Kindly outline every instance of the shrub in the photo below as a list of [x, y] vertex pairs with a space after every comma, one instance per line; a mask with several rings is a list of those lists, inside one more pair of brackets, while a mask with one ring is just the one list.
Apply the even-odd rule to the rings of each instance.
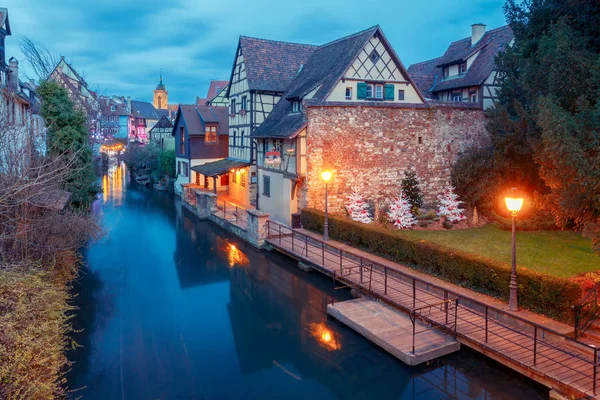
[[[410, 238], [374, 225], [366, 225], [354, 222], [339, 216], [329, 215], [329, 233], [330, 237], [369, 252], [409, 266], [467, 288], [507, 301], [509, 293], [510, 265], [492, 260], [476, 255], [446, 248], [439, 245]], [[519, 302], [522, 307], [566, 322], [572, 317], [570, 307], [581, 299], [581, 288], [577, 284], [566, 279], [542, 274], [522, 268], [518, 268]], [[319, 232], [323, 232], [323, 212], [306, 208], [301, 214], [303, 228]]]

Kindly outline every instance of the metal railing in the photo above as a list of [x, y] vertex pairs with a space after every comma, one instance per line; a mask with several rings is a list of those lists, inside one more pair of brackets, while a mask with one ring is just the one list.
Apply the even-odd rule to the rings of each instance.
[[574, 312], [574, 338], [576, 339], [588, 330], [592, 325], [596, 321], [600, 318], [600, 308], [598, 305], [598, 292], [600, 288], [600, 282], [595, 284], [592, 288], [584, 297], [581, 302], [571, 307]]
[[[267, 221], [267, 237], [270, 242], [284, 249], [290, 248], [293, 253], [338, 281], [357, 289], [371, 297], [375, 297], [410, 314], [413, 310], [432, 306], [440, 302], [456, 301], [456, 322], [455, 327], [457, 336], [474, 342], [492, 352], [523, 366], [536, 368], [550, 377], [552, 372], [562, 368], [568, 370], [561, 379], [576, 378], [570, 385], [589, 383], [592, 394], [597, 392], [598, 348], [578, 341], [569, 336], [493, 306], [483, 303], [399, 270], [376, 262], [351, 251], [342, 249], [320, 239], [289, 228], [273, 221]], [[504, 345], [511, 349], [508, 353], [513, 353], [516, 349], [518, 354], [510, 355], [499, 345]], [[429, 323], [442, 323], [434, 318], [428, 318]], [[404, 297], [405, 302], [399, 301]]]
[[[454, 335], [454, 339], [457, 340], [458, 299], [448, 299], [435, 304], [420, 307], [412, 310], [410, 314], [410, 317], [412, 325], [412, 354], [415, 355], [415, 345], [416, 335], [422, 333], [430, 331], [433, 328], [440, 329], [446, 334], [450, 333]], [[416, 330], [419, 321], [427, 324], [428, 322], [431, 326], [418, 332]], [[440, 311], [445, 318], [445, 322], [432, 322], [437, 320], [438, 315], [434, 314], [436, 311]]]
[[217, 199], [216, 204], [217, 209], [219, 214], [222, 218], [227, 220], [234, 221], [236, 225], [247, 225], [247, 216], [246, 209], [235, 204], [222, 199]]

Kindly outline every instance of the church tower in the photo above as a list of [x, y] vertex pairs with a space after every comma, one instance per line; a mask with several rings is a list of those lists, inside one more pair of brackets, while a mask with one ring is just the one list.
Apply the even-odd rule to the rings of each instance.
[[156, 109], [168, 109], [168, 92], [163, 84], [162, 73], [161, 71], [160, 76], [160, 81], [158, 85], [154, 91], [154, 99], [153, 104]]

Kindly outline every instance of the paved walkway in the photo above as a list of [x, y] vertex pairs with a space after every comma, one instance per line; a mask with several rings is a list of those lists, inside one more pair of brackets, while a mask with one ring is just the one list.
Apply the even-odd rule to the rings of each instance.
[[[403, 266], [332, 240], [323, 243], [321, 236], [304, 230], [293, 230], [269, 221], [269, 237], [267, 241], [272, 247], [314, 267], [324, 273], [372, 297], [378, 298], [405, 312], [435, 304], [447, 299], [459, 299], [456, 329], [461, 342], [534, 379], [563, 393], [595, 396], [597, 379], [597, 351], [594, 347], [575, 342], [565, 336], [572, 328], [547, 318], [525, 311], [513, 313], [506, 309], [506, 305], [496, 300], [456, 286]], [[426, 316], [431, 323], [452, 328], [445, 319], [445, 314], [432, 308], [431, 313]]]

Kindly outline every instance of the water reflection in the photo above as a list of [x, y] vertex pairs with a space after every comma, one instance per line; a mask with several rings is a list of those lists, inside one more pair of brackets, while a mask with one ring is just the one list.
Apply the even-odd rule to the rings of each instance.
[[107, 175], [108, 197], [103, 196], [98, 207], [110, 236], [91, 247], [85, 256], [92, 280], [83, 280], [78, 288], [82, 307], [83, 348], [76, 351], [74, 369], [69, 378], [70, 387], [83, 389], [75, 394], [88, 399], [124, 398], [129, 399], [281, 399], [416, 399], [456, 398], [491, 399], [518, 398], [536, 399], [547, 397], [546, 392], [530, 381], [467, 350], [411, 369], [346, 327], [327, 317], [326, 306], [334, 296], [337, 302], [350, 298], [348, 291], [334, 291], [331, 281], [316, 273], [308, 274], [299, 270], [291, 260], [277, 253], [259, 252], [209, 223], [200, 222], [168, 194], [132, 184], [126, 187], [126, 176], [115, 169]]

